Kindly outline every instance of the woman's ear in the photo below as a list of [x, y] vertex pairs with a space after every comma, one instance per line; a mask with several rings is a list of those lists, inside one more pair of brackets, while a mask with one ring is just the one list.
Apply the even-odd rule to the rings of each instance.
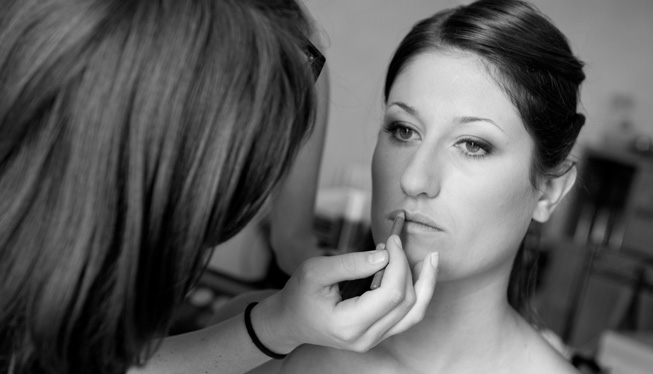
[[555, 209], [569, 191], [576, 181], [577, 171], [576, 166], [572, 165], [566, 173], [558, 177], [545, 177], [540, 180], [538, 187], [540, 194], [538, 201], [532, 217], [534, 220], [542, 223], [548, 221]]

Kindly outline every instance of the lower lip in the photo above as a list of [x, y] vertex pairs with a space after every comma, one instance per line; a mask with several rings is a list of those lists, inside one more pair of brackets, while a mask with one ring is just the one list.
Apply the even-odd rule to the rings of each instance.
[[421, 232], [419, 233], [428, 232], [432, 233], [443, 232], [440, 229], [430, 226], [418, 222], [410, 221], [406, 221], [404, 225], [404, 229], [408, 232]]

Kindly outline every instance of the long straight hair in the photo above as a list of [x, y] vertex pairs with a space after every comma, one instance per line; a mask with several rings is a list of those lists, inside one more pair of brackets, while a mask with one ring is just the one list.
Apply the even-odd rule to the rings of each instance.
[[166, 333], [172, 313], [198, 275], [209, 248], [237, 233], [254, 215], [288, 168], [312, 126], [315, 102], [310, 71], [295, 33], [246, 0], [16, 0], [3, 2], [0, 31], [0, 372], [29, 373], [121, 373], [151, 353], [151, 338]]

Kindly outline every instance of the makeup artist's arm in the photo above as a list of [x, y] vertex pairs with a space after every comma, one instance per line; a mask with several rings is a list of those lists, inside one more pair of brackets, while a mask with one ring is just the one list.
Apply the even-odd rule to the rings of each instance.
[[[415, 284], [400, 243], [389, 243], [386, 250], [381, 250], [310, 259], [300, 266], [282, 290], [260, 302], [252, 311], [252, 322], [254, 330], [263, 344], [277, 353], [286, 354], [305, 343], [357, 351], [366, 351], [387, 337], [406, 330], [421, 320], [434, 290], [436, 271], [428, 257]], [[244, 373], [270, 360], [255, 347], [247, 333], [242, 313], [223, 322], [201, 330], [164, 339], [156, 352], [143, 368], [130, 370], [128, 374], [208, 373]], [[341, 281], [368, 277], [387, 265], [382, 286], [357, 298], [341, 300], [337, 285]]]
[[326, 249], [319, 249], [317, 239], [313, 232], [314, 210], [328, 120], [329, 84], [328, 64], [326, 64], [316, 83], [318, 102], [315, 125], [310, 137], [300, 150], [290, 171], [274, 199], [269, 217], [270, 227], [270, 242], [276, 258], [277, 264], [286, 274], [292, 274], [299, 265], [309, 258], [325, 254]]

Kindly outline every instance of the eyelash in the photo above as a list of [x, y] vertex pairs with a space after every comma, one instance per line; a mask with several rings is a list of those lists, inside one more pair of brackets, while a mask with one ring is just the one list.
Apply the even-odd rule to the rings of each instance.
[[[458, 140], [455, 144], [461, 153], [466, 157], [478, 159], [489, 156], [493, 151], [492, 145], [484, 141], [473, 138], [465, 138]], [[402, 140], [397, 133], [399, 130], [408, 130], [415, 134], [415, 130], [398, 122], [390, 122], [385, 124], [383, 129], [385, 133], [389, 134], [389, 137], [392, 142], [398, 144], [405, 144], [410, 142], [410, 140]], [[484, 151], [484, 154], [473, 154], [461, 147], [470, 143]]]

